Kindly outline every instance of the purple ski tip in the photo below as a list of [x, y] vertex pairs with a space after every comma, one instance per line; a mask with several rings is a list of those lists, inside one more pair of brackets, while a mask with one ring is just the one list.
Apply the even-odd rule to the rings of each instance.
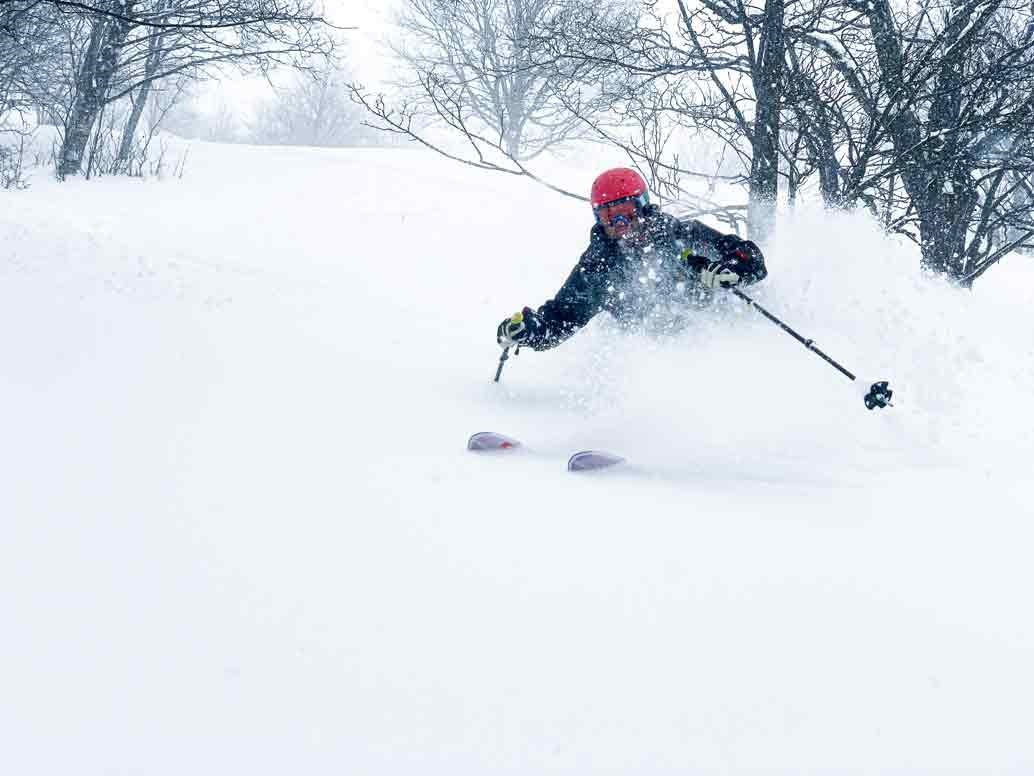
[[492, 432], [478, 432], [471, 436], [467, 444], [467, 449], [471, 451], [495, 451], [515, 449], [521, 446], [520, 442], [514, 439], [498, 433]]
[[569, 459], [567, 469], [572, 472], [592, 471], [606, 468], [623, 463], [625, 459], [609, 452], [588, 450], [576, 453]]

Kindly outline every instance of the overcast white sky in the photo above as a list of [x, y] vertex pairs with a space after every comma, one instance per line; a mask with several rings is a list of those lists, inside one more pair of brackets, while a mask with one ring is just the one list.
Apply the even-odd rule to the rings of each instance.
[[[350, 65], [353, 77], [368, 87], [377, 88], [380, 82], [391, 75], [391, 59], [383, 40], [391, 31], [390, 18], [398, 0], [325, 0], [326, 16], [333, 24], [360, 28], [339, 33], [343, 45], [341, 50]], [[254, 104], [271, 96], [268, 82], [259, 77], [242, 77], [227, 70], [221, 78], [208, 82], [200, 95], [200, 107], [207, 112], [217, 113], [222, 105], [231, 105], [235, 114], [246, 115]]]
[[345, 33], [349, 60], [357, 78], [369, 84], [388, 76], [389, 67], [383, 44], [383, 40], [389, 31], [391, 15], [398, 0], [327, 0], [327, 13], [333, 23], [345, 26], [359, 26], [359, 30]]

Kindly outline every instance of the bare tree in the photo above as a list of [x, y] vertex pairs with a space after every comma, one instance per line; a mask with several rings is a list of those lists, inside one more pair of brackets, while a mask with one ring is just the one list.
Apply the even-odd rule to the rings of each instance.
[[30, 0], [4, 0], [0, 5], [0, 188], [22, 188], [25, 184], [26, 156], [41, 117], [41, 107], [50, 102], [61, 57], [61, 23], [55, 10]]
[[[544, 102], [548, 101], [550, 115], [567, 127], [564, 137], [585, 136], [614, 144], [628, 152], [631, 162], [642, 170], [658, 191], [692, 201], [691, 214], [713, 213], [735, 225], [741, 221], [743, 206], [724, 206], [689, 194], [677, 183], [683, 174], [715, 181], [719, 172], [697, 173], [679, 169], [677, 151], [672, 159], [662, 158], [674, 134], [677, 113], [658, 101], [658, 93], [678, 99], [678, 90], [659, 84], [652, 91], [630, 88], [630, 70], [636, 77], [651, 65], [631, 65], [617, 56], [630, 48], [641, 59], [663, 60], [668, 49], [637, 42], [641, 10], [634, 1], [554, 0], [542, 4], [537, 25], [507, 39], [521, 42], [520, 51], [511, 60], [473, 61], [483, 52], [473, 43], [463, 47], [460, 39], [439, 38], [439, 50], [453, 53], [440, 59], [451, 67], [431, 66], [429, 59], [415, 72], [416, 88], [393, 105], [384, 94], [371, 94], [360, 85], [352, 84], [353, 98], [369, 112], [368, 125], [422, 145], [455, 160], [480, 169], [531, 178], [568, 197], [584, 201], [584, 197], [547, 181], [530, 169], [529, 160], [546, 149], [541, 146], [521, 152], [507, 133], [510, 112], [496, 110], [505, 104], [494, 95], [511, 93], [503, 83], [534, 72]], [[437, 25], [438, 15], [429, 11], [459, 7], [465, 3], [427, 3], [428, 26]], [[446, 128], [459, 143], [455, 146], [434, 137], [433, 128]], [[585, 31], [591, 31], [595, 50], [585, 53]], [[635, 128], [628, 137], [618, 125], [626, 120]], [[496, 0], [483, 0], [481, 9], [502, 7]], [[484, 101], [473, 92], [474, 83], [485, 90]], [[468, 74], [458, 79], [457, 72]]]
[[[748, 190], [749, 228], [753, 237], [763, 241], [771, 231], [779, 180], [779, 145], [785, 65], [785, 28], [791, 23], [798, 26], [808, 23], [799, 10], [793, 19], [787, 19], [783, 0], [771, 0], [747, 3], [736, 0], [702, 0], [691, 7], [683, 0], [675, 0], [676, 19], [672, 21], [657, 2], [645, 2], [634, 24], [613, 24], [592, 15], [591, 2], [576, 24], [564, 18], [538, 39], [540, 54], [563, 69], [576, 65], [610, 75], [608, 80], [622, 84], [620, 89], [604, 90], [605, 108], [592, 102], [567, 100], [568, 109], [580, 114], [586, 105], [605, 113], [615, 112], [619, 103], [633, 104], [645, 90], [664, 95], [664, 103], [655, 107], [673, 123], [689, 131], [709, 133], [728, 146], [743, 168], [741, 179]], [[683, 168], [669, 160], [665, 166], [687, 178], [708, 177], [708, 171]]]
[[328, 25], [309, 0], [101, 0], [91, 3], [45, 0], [85, 20], [89, 30], [72, 80], [71, 99], [58, 166], [59, 178], [79, 173], [87, 144], [104, 106], [126, 97], [134, 102], [120, 145], [127, 147], [155, 82], [184, 74], [198, 76], [204, 69], [223, 64], [261, 68], [283, 64], [304, 67], [309, 59], [328, 55], [334, 46], [331, 38], [322, 30]]
[[[139, 123], [156, 82], [156, 77], [165, 59], [165, 44], [169, 33], [159, 27], [151, 32], [142, 55], [141, 82], [139, 86], [130, 92], [127, 96], [131, 103], [131, 108], [123, 130], [116, 158], [116, 166], [127, 165], [132, 150]], [[171, 2], [159, 0], [156, 7], [159, 11], [171, 6]]]
[[62, 179], [79, 172], [86, 147], [100, 113], [105, 105], [119, 69], [123, 49], [126, 45], [133, 27], [130, 15], [136, 11], [135, 2], [111, 2], [106, 9], [118, 15], [97, 14], [92, 21], [87, 45], [74, 81], [76, 92], [67, 121], [57, 171], [58, 177]]
[[710, 119], [710, 106], [688, 105], [682, 90], [682, 81], [678, 76], [653, 77], [644, 83], [635, 83], [625, 79], [603, 79], [604, 87], [590, 98], [596, 104], [587, 106], [577, 83], [573, 83], [559, 94], [564, 106], [584, 123], [589, 136], [624, 152], [630, 165], [638, 170], [648, 182], [652, 192], [685, 217], [711, 216], [725, 223], [735, 232], [743, 231], [746, 219], [746, 205], [719, 202], [700, 193], [698, 184], [704, 181], [711, 195], [719, 182], [745, 182], [747, 172], [727, 164], [724, 150], [707, 166], [698, 162], [695, 166], [683, 153], [684, 148], [706, 144], [706, 136], [701, 130]]
[[925, 4], [896, 11], [887, 0], [850, 0], [850, 7], [866, 25], [871, 38], [874, 69], [865, 72], [851, 67], [845, 51], [829, 45], [824, 52], [846, 73], [853, 92], [871, 120], [861, 174], [856, 174], [849, 193], [884, 208], [888, 225], [913, 237], [921, 248], [923, 266], [967, 286], [1009, 252], [1034, 241], [1034, 213], [1026, 196], [1034, 171], [1031, 136], [1034, 131], [1034, 99], [1029, 88], [1034, 79], [1034, 48], [1026, 5], [1005, 0], [953, 0], [938, 8]]
[[[856, 169], [861, 160], [851, 158], [857, 136], [865, 127], [858, 127], [858, 113], [843, 81], [822, 57], [807, 46], [792, 40], [787, 48], [787, 77], [783, 98], [786, 127], [793, 138], [792, 143], [783, 145], [791, 180], [788, 184], [792, 190], [797, 189], [813, 173], [818, 173], [821, 198], [826, 207], [835, 209], [847, 206], [851, 202], [846, 191], [850, 169]], [[797, 167], [800, 149], [804, 151], [803, 170]]]
[[346, 68], [340, 65], [331, 65], [314, 72], [297, 73], [290, 83], [283, 87], [273, 86], [275, 96], [261, 104], [251, 124], [248, 138], [250, 142], [261, 144], [319, 146], [347, 146], [371, 143], [373, 133], [363, 124], [366, 112], [350, 98], [347, 85], [351, 76]]
[[[418, 82], [425, 102], [391, 109], [383, 98], [353, 92], [384, 128], [410, 137], [471, 165], [528, 175], [506, 138], [504, 112], [486, 113], [492, 102], [474, 98], [475, 66], [484, 76], [535, 70], [548, 85], [551, 103], [579, 121], [586, 135], [621, 148], [659, 191], [670, 197], [690, 198], [688, 180], [740, 182], [747, 191], [749, 230], [761, 241], [771, 232], [776, 200], [784, 183], [789, 200], [806, 195], [808, 180], [815, 175], [823, 202], [830, 207], [865, 206], [891, 229], [914, 238], [921, 248], [923, 266], [968, 285], [1009, 251], [1034, 244], [1034, 100], [1029, 87], [1034, 81], [1034, 27], [1028, 0], [909, 0], [892, 6], [888, 0], [701, 0], [693, 4], [679, 0], [668, 6], [648, 0], [623, 15], [588, 0], [563, 0], [563, 11], [542, 17], [515, 63], [486, 59], [490, 45], [440, 42], [447, 55], [423, 70]], [[708, 168], [688, 163], [679, 152], [686, 137], [713, 135], [724, 148], [721, 162]], [[470, 154], [438, 148], [418, 131], [421, 107], [467, 142]], [[735, 224], [738, 216], [720, 204], [714, 210]], [[453, 4], [428, 0], [427, 13]], [[470, 13], [471, 31], [482, 31]]]
[[353, 83], [349, 85], [351, 98], [365, 109], [368, 115], [364, 125], [372, 129], [414, 142], [447, 158], [479, 169], [507, 174], [517, 177], [526, 177], [557, 193], [577, 200], [586, 201], [586, 197], [553, 184], [538, 175], [524, 162], [509, 154], [498, 137], [486, 136], [471, 127], [469, 107], [461, 94], [447, 85], [429, 79], [425, 86], [435, 115], [447, 128], [466, 141], [466, 151], [453, 152], [430, 140], [422, 130], [419, 120], [420, 106], [405, 102], [400, 105], [390, 105], [383, 94], [370, 94], [361, 84]]
[[469, 111], [474, 130], [492, 139], [509, 157], [524, 162], [578, 134], [581, 125], [555, 98], [557, 69], [538, 65], [530, 42], [557, 16], [567, 12], [569, 3], [564, 0], [404, 0], [396, 21], [405, 39], [394, 47], [397, 54], [409, 67], [409, 86], [415, 102], [434, 109], [443, 91]]
[[60, 59], [63, 40], [61, 20], [54, 9], [29, 0], [3, 0], [0, 4], [0, 131], [12, 131], [17, 124], [30, 123], [29, 118], [35, 115], [37, 107], [47, 102], [51, 95], [52, 85]]

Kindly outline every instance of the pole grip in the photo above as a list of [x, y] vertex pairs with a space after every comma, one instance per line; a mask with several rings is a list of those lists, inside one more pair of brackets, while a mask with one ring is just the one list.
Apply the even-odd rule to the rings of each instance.
[[[495, 375], [494, 382], [499, 383], [505, 363], [509, 357], [509, 345], [503, 349]], [[523, 322], [523, 312], [520, 311], [513, 314], [510, 319], [513, 324], [518, 324]], [[520, 350], [519, 343], [514, 355], [518, 355]]]

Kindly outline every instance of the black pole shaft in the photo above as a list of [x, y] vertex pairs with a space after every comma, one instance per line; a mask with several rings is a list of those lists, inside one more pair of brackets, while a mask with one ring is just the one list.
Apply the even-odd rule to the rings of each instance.
[[494, 380], [494, 382], [498, 383], [505, 364], [509, 357], [509, 347], [504, 348], [500, 357]]
[[750, 297], [736, 288], [731, 288], [732, 293], [754, 308], [769, 320], [777, 325], [795, 339], [853, 381], [857, 377], [819, 349], [814, 346], [813, 340], [806, 339], [799, 334], [782, 321], [759, 305]]

